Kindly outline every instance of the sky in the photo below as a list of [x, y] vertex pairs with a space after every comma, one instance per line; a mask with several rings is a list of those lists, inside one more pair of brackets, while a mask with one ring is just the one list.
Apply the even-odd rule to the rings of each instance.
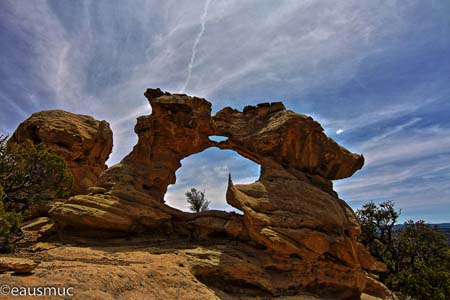
[[[180, 92], [206, 98], [213, 104], [213, 113], [228, 105], [241, 110], [244, 106], [269, 101], [283, 101], [288, 109], [311, 116], [321, 123], [328, 135], [353, 152], [362, 153], [366, 159], [365, 167], [350, 178], [334, 181], [336, 192], [356, 210], [369, 201], [393, 200], [402, 212], [401, 221], [422, 219], [429, 222], [450, 222], [450, 1], [446, 0], [349, 0], [343, 1], [311, 0], [249, 0], [131, 1], [109, 0], [83, 1], [1, 0], [0, 5], [0, 134], [11, 134], [21, 121], [34, 112], [47, 109], [62, 109], [107, 120], [114, 131], [114, 149], [107, 164], [115, 164], [130, 151], [137, 140], [133, 130], [137, 116], [151, 114], [151, 108], [142, 93], [149, 87], [159, 87], [172, 93]], [[209, 149], [184, 159], [177, 173], [177, 184], [170, 186], [166, 199], [169, 205], [186, 209], [184, 192], [192, 187], [205, 191], [212, 208], [231, 210], [224, 197], [228, 172], [236, 183], [251, 183], [259, 177], [259, 166], [231, 151]]]

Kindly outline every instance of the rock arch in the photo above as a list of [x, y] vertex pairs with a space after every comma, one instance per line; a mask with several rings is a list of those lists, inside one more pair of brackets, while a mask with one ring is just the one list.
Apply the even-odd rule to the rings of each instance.
[[[242, 254], [242, 261], [235, 266], [246, 269], [231, 274], [225, 265], [221, 271], [228, 280], [246, 282], [274, 295], [282, 295], [284, 291], [316, 289], [332, 293], [338, 299], [358, 295], [372, 281], [365, 271], [382, 271], [385, 267], [373, 259], [364, 247], [355, 241], [361, 229], [352, 210], [333, 190], [331, 180], [349, 177], [363, 166], [364, 158], [345, 149], [324, 134], [322, 127], [310, 117], [287, 110], [281, 102], [259, 104], [245, 107], [242, 112], [228, 107], [211, 116], [211, 104], [207, 100], [182, 94], [172, 94], [156, 89], [149, 89], [144, 93], [152, 107], [152, 115], [138, 117], [135, 131], [139, 138], [132, 151], [118, 164], [103, 172], [95, 188], [90, 189], [91, 194], [75, 196], [49, 212], [59, 226], [62, 235], [80, 234], [101, 236], [145, 232], [185, 235], [195, 232], [195, 238], [204, 239], [219, 235], [257, 247], [253, 251], [260, 256], [257, 267], [244, 263], [246, 254]], [[188, 214], [167, 206], [163, 202], [168, 185], [175, 182], [175, 172], [180, 166], [180, 160], [210, 147], [233, 150], [262, 166], [259, 180], [250, 185], [234, 185], [230, 176], [227, 193], [227, 203], [244, 212], [243, 216], [222, 212], [208, 212], [197, 214]], [[226, 141], [218, 142], [211, 140], [211, 136], [228, 136]], [[277, 280], [277, 271], [285, 274], [285, 280]], [[261, 276], [251, 276], [254, 271]]]

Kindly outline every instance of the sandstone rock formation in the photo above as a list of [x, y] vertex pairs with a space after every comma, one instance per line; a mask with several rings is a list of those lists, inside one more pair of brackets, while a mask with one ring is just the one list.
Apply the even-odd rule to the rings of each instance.
[[[226, 259], [230, 264], [226, 271], [231, 273], [234, 267], [237, 273], [255, 262], [253, 257], [248, 257], [249, 261], [242, 267], [237, 266], [239, 251], [235, 251], [240, 245], [231, 245], [227, 243], [206, 246], [190, 241], [181, 242], [176, 240], [153, 241], [149, 239], [136, 238], [135, 240], [119, 241], [115, 244], [104, 245], [104, 241], [100, 241], [90, 247], [86, 247], [53, 243], [40, 243], [30, 252], [21, 255], [32, 259], [20, 259], [33, 263], [33, 259], [41, 261], [38, 267], [28, 274], [17, 275], [8, 271], [0, 275], [2, 282], [10, 286], [23, 287], [40, 286], [73, 287], [73, 300], [116, 300], [139, 300], [143, 299], [166, 300], [180, 299], [185, 300], [232, 300], [236, 299], [251, 300], [332, 300], [337, 298], [320, 297], [308, 292], [299, 295], [277, 296], [262, 292], [250, 286], [241, 286], [218, 281], [211, 275], [209, 280], [200, 276]], [[362, 295], [361, 300], [381, 300], [381, 298]], [[13, 299], [10, 295], [0, 295], [0, 299]], [[8, 265], [17, 258], [7, 257]], [[267, 274], [255, 272], [253, 278]], [[55, 299], [55, 297], [47, 296], [38, 299]]]
[[[363, 166], [363, 156], [353, 154], [326, 136], [321, 126], [311, 118], [285, 109], [283, 103], [270, 103], [247, 107], [241, 112], [227, 107], [211, 117], [211, 103], [204, 99], [177, 94], [173, 95], [158, 89], [149, 89], [145, 94], [152, 107], [152, 115], [139, 117], [135, 130], [139, 139], [132, 152], [119, 163], [103, 172], [96, 187], [90, 189], [90, 195], [77, 195], [49, 212], [59, 226], [61, 238], [69, 239], [78, 236], [118, 236], [133, 233], [160, 235], [168, 239], [182, 236], [201, 240], [226, 239], [239, 243], [239, 247], [221, 253], [219, 258], [208, 263], [202, 262], [192, 265], [192, 273], [201, 281], [215, 289], [217, 280], [226, 286], [274, 296], [302, 294], [306, 291], [334, 299], [357, 299], [368, 283], [375, 287], [370, 272], [384, 272], [384, 265], [376, 262], [356, 239], [360, 232], [359, 224], [352, 210], [333, 190], [331, 180], [348, 177]], [[164, 204], [164, 195], [169, 184], [175, 183], [175, 173], [182, 159], [210, 147], [233, 150], [261, 165], [261, 175], [257, 182], [247, 185], [234, 185], [230, 176], [226, 202], [242, 211], [243, 215], [214, 211], [192, 214], [179, 211]], [[215, 142], [208, 138], [213, 135], [226, 136], [227, 141]]]
[[0, 257], [0, 272], [12, 271], [19, 274], [28, 273], [33, 271], [39, 264], [39, 262], [36, 262], [29, 259], [20, 258], [6, 257]]
[[27, 139], [31, 140], [35, 144], [43, 143], [60, 155], [66, 160], [69, 170], [74, 177], [74, 181], [73, 190], [74, 194], [85, 193], [88, 187], [96, 185], [98, 177], [106, 168], [105, 163], [112, 149], [112, 132], [107, 121], [98, 121], [89, 116], [75, 114], [59, 110], [49, 110], [35, 113], [26, 120], [20, 124], [10, 139], [11, 142], [21, 143]]

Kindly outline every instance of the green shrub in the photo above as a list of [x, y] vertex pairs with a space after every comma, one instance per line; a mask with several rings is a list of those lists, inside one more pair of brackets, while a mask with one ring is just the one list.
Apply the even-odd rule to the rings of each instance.
[[388, 270], [386, 274], [381, 274], [380, 278], [391, 290], [400, 292], [411, 299], [424, 300], [441, 300], [450, 299], [450, 254], [447, 242], [446, 236], [435, 228], [422, 221], [415, 222], [411, 221], [406, 222], [401, 226], [395, 225], [400, 213], [395, 210], [393, 202], [387, 201], [382, 203], [378, 206], [372, 202], [366, 204], [357, 212], [361, 225], [362, 232], [360, 240], [376, 258], [386, 263]]
[[6, 212], [3, 205], [3, 199], [4, 197], [3, 188], [0, 184], [0, 252], [2, 253], [7, 252], [11, 252], [13, 248], [10, 238], [11, 234], [15, 233], [19, 230], [19, 226], [22, 220], [21, 214], [16, 212]]
[[28, 210], [34, 206], [39, 205], [48, 200], [69, 195], [73, 181], [73, 177], [67, 170], [66, 163], [64, 159], [55, 153], [51, 152], [44, 144], [34, 145], [30, 140], [20, 144], [10, 143], [6, 144], [7, 138], [0, 136], [0, 183], [3, 187], [3, 191], [5, 194], [4, 204], [7, 211], [19, 211], [26, 214]]
[[41, 207], [45, 207], [49, 200], [59, 197], [64, 197], [69, 195], [73, 180], [72, 175], [67, 171], [65, 159], [52, 152], [44, 144], [34, 145], [30, 140], [20, 144], [7, 143], [7, 136], [0, 136], [0, 252], [7, 252], [12, 250], [12, 242], [11, 237], [18, 232], [21, 221], [25, 219], [38, 216], [35, 212]]

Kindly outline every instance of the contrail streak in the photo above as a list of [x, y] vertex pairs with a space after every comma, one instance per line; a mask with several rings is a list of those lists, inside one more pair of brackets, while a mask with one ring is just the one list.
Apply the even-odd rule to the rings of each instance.
[[179, 92], [184, 92], [184, 91], [187, 87], [189, 83], [191, 78], [192, 70], [196, 55], [198, 45], [204, 33], [209, 6], [212, 0], [206, 0], [205, 3], [203, 13], [201, 17], [201, 28], [197, 35], [192, 48], [192, 52], [190, 60], [188, 67], [188, 73], [186, 79], [182, 88]]

